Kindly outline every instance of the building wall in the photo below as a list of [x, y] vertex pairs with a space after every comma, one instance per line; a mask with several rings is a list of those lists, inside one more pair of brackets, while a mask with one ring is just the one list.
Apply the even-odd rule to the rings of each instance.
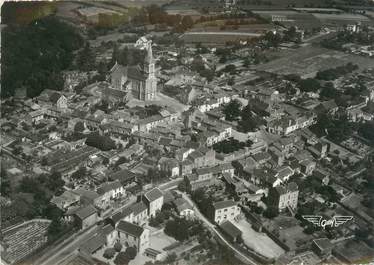
[[215, 210], [214, 215], [214, 221], [218, 224], [219, 224], [224, 221], [228, 220], [230, 221], [234, 221], [236, 217], [238, 217], [240, 213], [240, 208], [237, 206], [231, 206], [231, 207]]
[[149, 245], [149, 231], [148, 229], [144, 229], [144, 230], [140, 237], [135, 237], [129, 234], [125, 233], [121, 231], [118, 232], [118, 237], [121, 243], [127, 247], [128, 246], [136, 247], [138, 253], [142, 253]]
[[280, 194], [278, 207], [280, 211], [281, 211], [287, 208], [288, 206], [292, 208], [292, 209], [296, 209], [297, 208], [298, 198], [298, 191], [293, 191], [295, 192], [289, 192], [281, 195]]
[[148, 216], [147, 211], [148, 210], [145, 210], [143, 211], [138, 214], [133, 216], [133, 222], [139, 225], [142, 225], [144, 223]]
[[93, 225], [97, 222], [97, 215], [96, 213], [92, 215], [83, 220], [82, 219], [81, 228], [84, 229]]
[[161, 211], [161, 209], [163, 205], [163, 196], [161, 197], [156, 200], [149, 203], [149, 215], [152, 216], [150, 217], [155, 216], [155, 215], [157, 211]]

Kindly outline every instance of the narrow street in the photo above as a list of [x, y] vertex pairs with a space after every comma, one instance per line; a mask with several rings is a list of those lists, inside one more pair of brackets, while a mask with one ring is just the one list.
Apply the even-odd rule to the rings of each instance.
[[205, 225], [209, 227], [213, 233], [219, 237], [221, 241], [225, 243], [225, 245], [235, 252], [236, 254], [246, 261], [247, 264], [251, 264], [256, 265], [257, 263], [256, 261], [249, 257], [245, 255], [238, 250], [229, 242], [224, 238], [216, 228], [215, 225], [210, 222], [199, 210], [195, 203], [184, 193], [178, 192], [178, 193], [182, 195], [182, 197], [190, 203], [193, 207], [195, 214], [199, 219], [203, 221]]

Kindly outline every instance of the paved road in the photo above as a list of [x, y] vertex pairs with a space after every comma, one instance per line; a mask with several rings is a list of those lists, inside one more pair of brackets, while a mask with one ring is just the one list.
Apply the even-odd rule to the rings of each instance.
[[239, 251], [229, 242], [224, 238], [216, 228], [215, 225], [210, 222], [199, 210], [193, 201], [184, 193], [177, 191], [178, 193], [182, 195], [182, 197], [190, 203], [193, 207], [195, 215], [207, 225], [221, 240], [227, 246], [232, 250], [239, 256], [243, 258], [247, 263], [248, 264], [257, 265], [256, 261], [250, 258]]
[[98, 230], [98, 226], [95, 225], [87, 230], [79, 234], [75, 234], [53, 248], [53, 251], [51, 250], [38, 259], [32, 264], [36, 265], [57, 265], [69, 255], [75, 251], [87, 240], [95, 234], [96, 234]]

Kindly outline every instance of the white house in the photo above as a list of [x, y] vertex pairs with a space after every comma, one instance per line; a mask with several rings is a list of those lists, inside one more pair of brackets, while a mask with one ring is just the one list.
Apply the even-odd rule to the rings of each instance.
[[125, 195], [125, 190], [122, 185], [120, 181], [117, 180], [112, 182], [102, 184], [97, 190], [97, 192], [100, 196], [101, 205], [100, 208], [106, 208], [111, 200], [120, 198]]
[[213, 214], [213, 218], [216, 223], [219, 224], [224, 221], [231, 221], [231, 222], [237, 219], [241, 212], [237, 202], [236, 202], [232, 200], [225, 200], [227, 201], [222, 201], [214, 203], [213, 206], [213, 210], [214, 210]]

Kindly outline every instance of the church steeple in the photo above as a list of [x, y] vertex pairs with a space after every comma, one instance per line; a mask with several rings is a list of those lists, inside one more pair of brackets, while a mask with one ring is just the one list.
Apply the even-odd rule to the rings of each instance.
[[148, 41], [146, 46], [147, 54], [145, 60], [144, 70], [149, 76], [150, 77], [154, 77], [155, 75], [155, 66], [152, 49], [152, 42], [150, 41]]

